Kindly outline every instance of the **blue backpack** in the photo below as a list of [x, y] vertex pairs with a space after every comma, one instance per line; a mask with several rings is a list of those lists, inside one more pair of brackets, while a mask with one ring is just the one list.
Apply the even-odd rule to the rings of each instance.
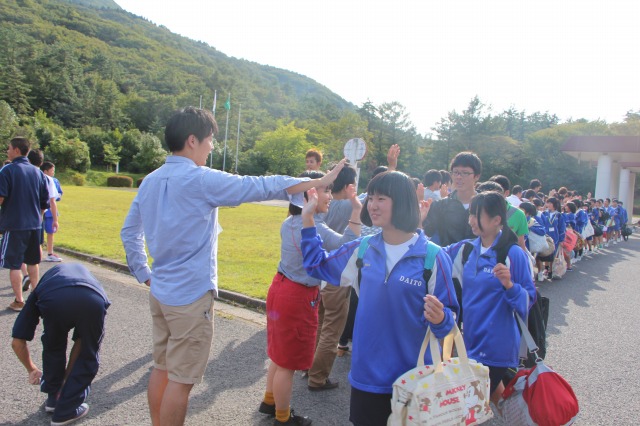
[[[428, 283], [432, 275], [432, 271], [435, 261], [437, 255], [441, 249], [441, 247], [428, 240], [426, 253], [424, 261], [424, 270], [423, 275], [428, 294]], [[363, 258], [365, 253], [369, 246], [369, 239], [373, 236], [369, 235], [362, 238], [358, 250], [356, 265], [358, 269], [358, 287], [360, 287], [361, 277], [361, 270], [363, 266]]]

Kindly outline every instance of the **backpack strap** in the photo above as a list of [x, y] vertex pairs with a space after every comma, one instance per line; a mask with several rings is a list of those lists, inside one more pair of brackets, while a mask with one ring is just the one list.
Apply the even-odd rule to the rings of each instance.
[[363, 258], [366, 251], [369, 245], [369, 240], [371, 237], [371, 235], [362, 238], [359, 246], [358, 251], [356, 263], [358, 270], [358, 278], [357, 276], [358, 287], [360, 286], [361, 278], [361, 270], [363, 266]]
[[436, 257], [441, 249], [441, 247], [434, 243], [428, 240], [424, 264], [424, 270], [423, 275], [428, 295], [429, 291], [428, 284], [430, 280], [432, 275], [432, 271], [435, 264]]
[[509, 205], [509, 207], [507, 210], [506, 215], [507, 221], [515, 214], [516, 210], [518, 210], [517, 208], [511, 205]]
[[469, 242], [465, 242], [463, 246], [462, 259], [462, 265], [464, 266], [468, 260], [469, 257], [473, 249], [473, 244]]

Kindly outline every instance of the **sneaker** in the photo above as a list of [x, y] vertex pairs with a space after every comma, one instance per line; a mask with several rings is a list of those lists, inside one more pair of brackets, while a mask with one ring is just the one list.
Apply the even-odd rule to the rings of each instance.
[[259, 413], [270, 415], [268, 416], [274, 417], [276, 413], [276, 411], [275, 404], [271, 405], [268, 404], [263, 401], [260, 405], [258, 409]]
[[25, 304], [24, 302], [18, 302], [18, 301], [14, 299], [14, 302], [10, 303], [10, 304], [8, 307], [8, 309], [18, 312], [20, 312], [21, 311]]
[[22, 282], [22, 291], [25, 292], [29, 290], [30, 286], [30, 278], [27, 274], [27, 276], [24, 276]]
[[567, 268], [567, 272], [569, 272], [573, 271], [573, 268], [569, 267]]
[[43, 260], [47, 262], [62, 262], [62, 259], [54, 254], [48, 254], [46, 258], [44, 259]]
[[295, 426], [308, 426], [312, 425], [312, 420], [307, 417], [298, 416], [294, 414], [294, 410], [291, 408], [290, 418], [285, 422], [281, 422], [274, 418], [274, 426], [280, 426], [284, 425]]
[[325, 383], [321, 386], [314, 386], [308, 385], [308, 389], [315, 392], [329, 390], [337, 388], [339, 386], [339, 382], [336, 381], [334, 382], [327, 378]]
[[44, 408], [46, 413], [53, 413], [55, 410], [57, 403], [57, 401], [56, 394], [49, 394], [45, 402], [45, 404]]
[[543, 272], [539, 272], [537, 275], [537, 281], [540, 282], [544, 281], [545, 277], [544, 278], [544, 274]]
[[89, 409], [89, 405], [83, 402], [76, 410], [76, 415], [71, 418], [64, 420], [54, 421], [52, 418], [51, 426], [60, 426], [69, 424], [84, 417], [88, 414]]

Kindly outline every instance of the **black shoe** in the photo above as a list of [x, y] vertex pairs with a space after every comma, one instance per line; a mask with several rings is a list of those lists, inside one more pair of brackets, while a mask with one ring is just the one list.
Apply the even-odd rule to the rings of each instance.
[[27, 274], [27, 276], [24, 276], [22, 282], [22, 291], [25, 292], [29, 290], [30, 286], [30, 278]]
[[263, 401], [260, 405], [258, 411], [263, 414], [266, 414], [272, 417], [274, 417], [276, 413], [276, 411], [275, 404], [271, 405], [268, 404]]
[[318, 387], [309, 385], [308, 388], [311, 391], [321, 391], [333, 389], [337, 388], [339, 386], [339, 382], [335, 381], [335, 382], [330, 381], [330, 379], [327, 379], [324, 385]]
[[295, 415], [293, 409], [292, 409], [290, 413], [290, 418], [285, 422], [281, 422], [274, 418], [274, 426], [281, 426], [285, 425], [292, 426], [308, 426], [312, 425], [312, 420], [307, 417], [303, 417], [301, 416]]

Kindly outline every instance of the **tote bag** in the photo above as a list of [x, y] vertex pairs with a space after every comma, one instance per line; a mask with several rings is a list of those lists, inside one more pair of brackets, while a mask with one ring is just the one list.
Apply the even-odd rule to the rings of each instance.
[[567, 265], [563, 255], [563, 247], [560, 247], [557, 252], [552, 268], [552, 275], [560, 278], [564, 276], [567, 270]]
[[[483, 423], [494, 417], [489, 404], [490, 391], [489, 368], [468, 358], [465, 346], [458, 327], [454, 323], [454, 327], [444, 341], [445, 360], [441, 359], [438, 342], [429, 327], [426, 334], [418, 356], [417, 366], [399, 377], [394, 383], [391, 403], [392, 413], [387, 421], [387, 426], [404, 426], [419, 425], [440, 426], [475, 425]], [[424, 361], [427, 345], [430, 349], [434, 364], [425, 366]], [[455, 342], [458, 357], [453, 358], [449, 357]]]
[[[531, 231], [528, 235], [530, 252], [535, 253], [541, 253], [548, 250], [548, 243], [544, 235], [538, 235], [532, 232]], [[552, 253], [548, 253], [547, 256]]]
[[595, 232], [594, 228], [590, 221], [588, 221], [582, 232], [582, 236], [585, 240], [593, 236], [594, 236]]

